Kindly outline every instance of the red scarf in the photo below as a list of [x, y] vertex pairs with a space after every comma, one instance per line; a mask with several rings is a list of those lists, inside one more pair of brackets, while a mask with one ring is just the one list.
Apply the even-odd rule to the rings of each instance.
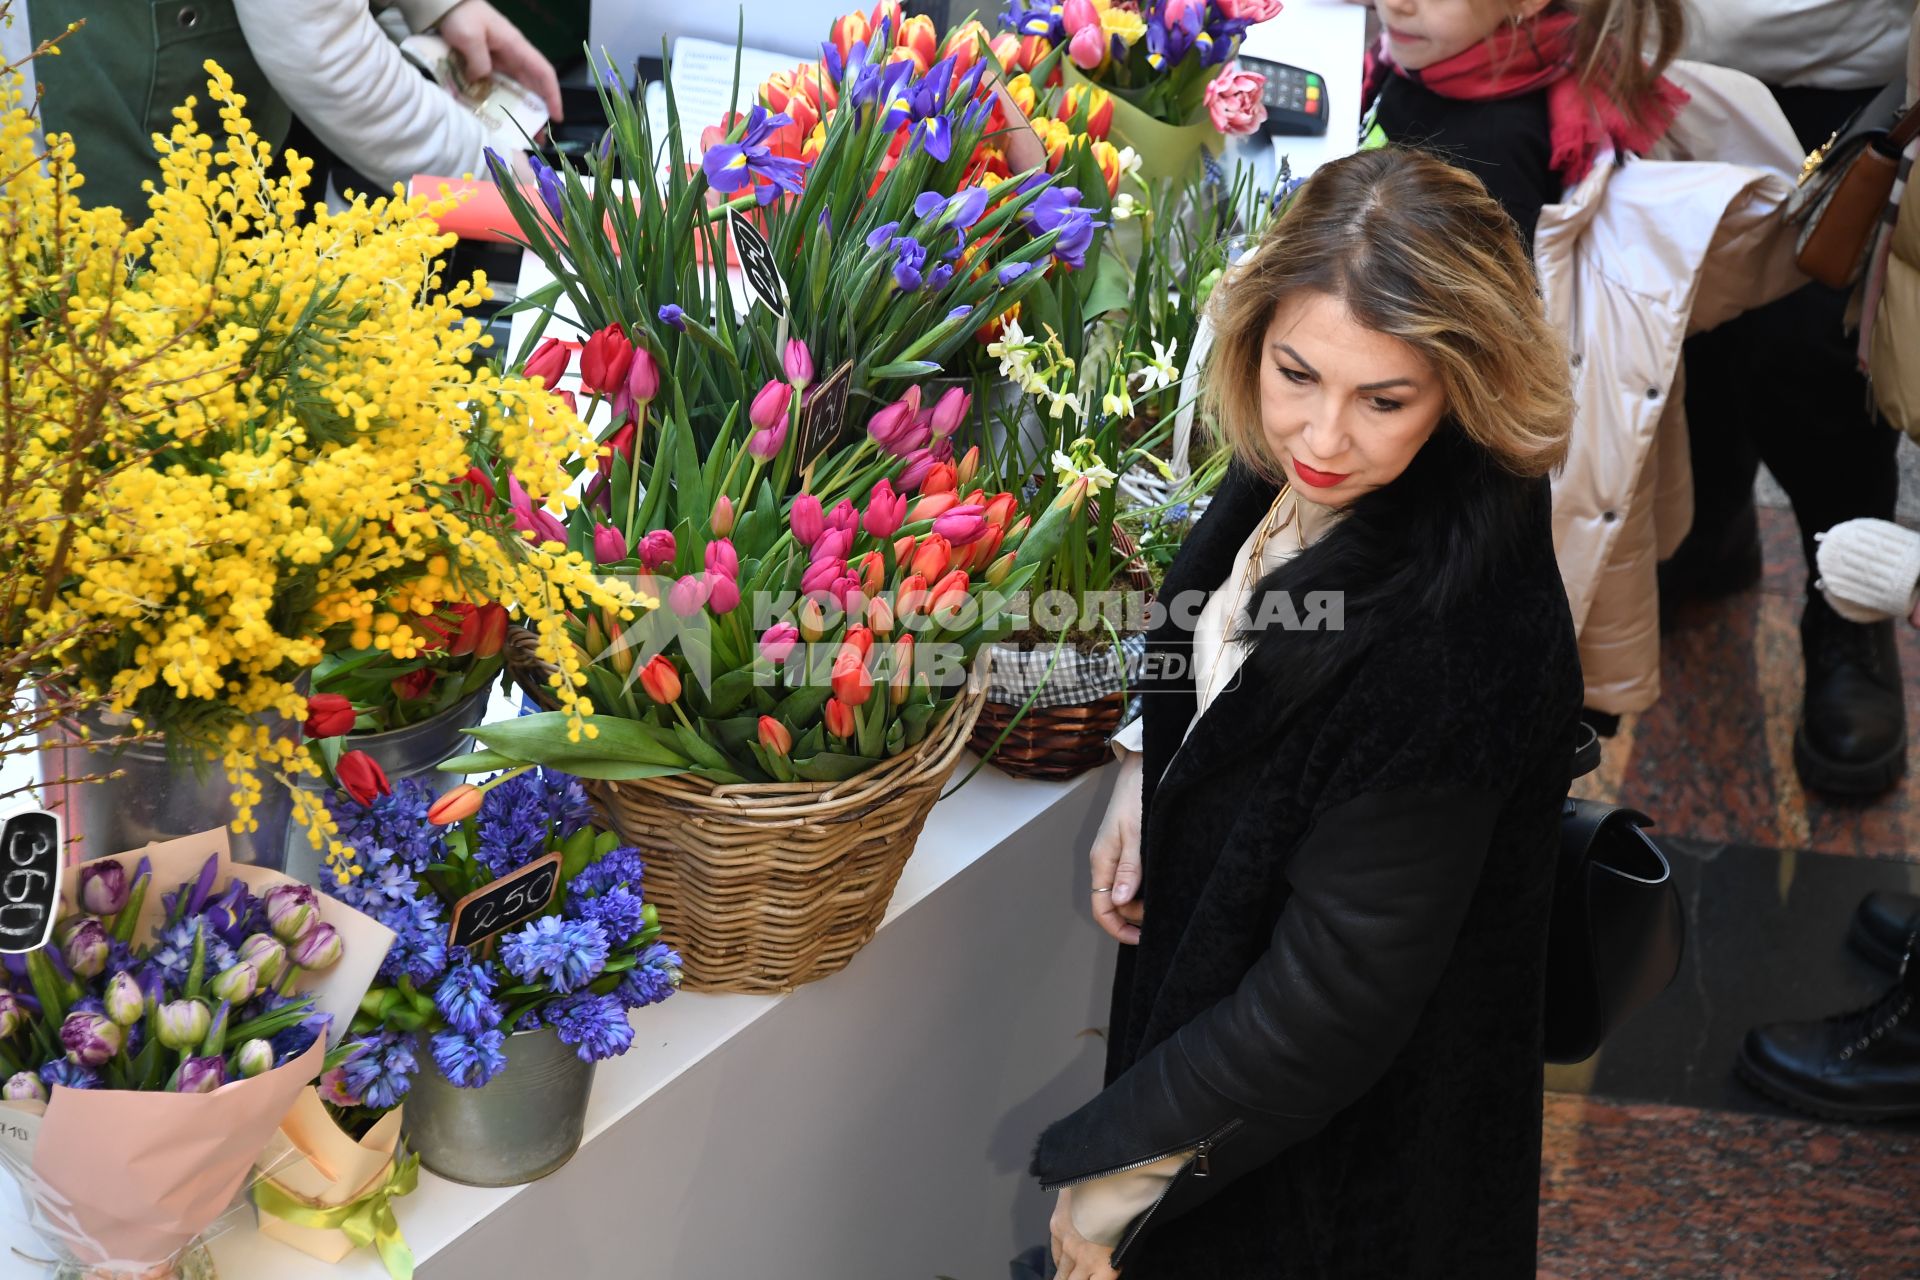
[[1406, 70], [1391, 61], [1384, 37], [1369, 71], [1369, 101], [1387, 71], [1412, 80], [1449, 99], [1476, 101], [1501, 99], [1547, 88], [1552, 168], [1570, 186], [1585, 177], [1605, 149], [1642, 154], [1663, 137], [1689, 95], [1664, 77], [1657, 82], [1653, 101], [1643, 113], [1647, 124], [1637, 126], [1604, 91], [1583, 89], [1573, 68], [1575, 14], [1548, 11], [1521, 25], [1503, 24], [1494, 35], [1449, 58], [1420, 70]]

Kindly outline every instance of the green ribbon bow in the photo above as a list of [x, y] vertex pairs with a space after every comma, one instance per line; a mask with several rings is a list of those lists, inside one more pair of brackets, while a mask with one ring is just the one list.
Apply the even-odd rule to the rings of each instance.
[[419, 1158], [415, 1153], [395, 1162], [387, 1178], [357, 1199], [336, 1207], [320, 1208], [296, 1197], [271, 1181], [263, 1181], [254, 1188], [254, 1201], [261, 1211], [296, 1225], [317, 1229], [340, 1229], [357, 1246], [375, 1244], [391, 1280], [412, 1280], [414, 1257], [403, 1236], [392, 1208], [392, 1199], [414, 1192], [418, 1182]]

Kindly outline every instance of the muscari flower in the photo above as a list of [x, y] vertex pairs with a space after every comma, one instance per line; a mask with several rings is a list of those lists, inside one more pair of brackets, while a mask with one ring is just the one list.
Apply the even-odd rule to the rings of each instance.
[[431, 1039], [430, 1046], [435, 1064], [450, 1083], [462, 1088], [476, 1088], [485, 1085], [507, 1065], [504, 1050], [504, 1033], [497, 1028], [470, 1034], [449, 1030], [438, 1031]]
[[600, 975], [608, 957], [610, 942], [604, 929], [592, 921], [563, 919], [555, 915], [535, 920], [506, 937], [499, 954], [507, 967], [521, 982], [547, 981], [557, 992], [571, 992], [587, 985]]
[[554, 1003], [546, 1011], [546, 1020], [563, 1043], [573, 1046], [580, 1060], [594, 1062], [624, 1053], [632, 1044], [633, 1032], [622, 1003], [612, 995], [592, 996], [583, 993]]

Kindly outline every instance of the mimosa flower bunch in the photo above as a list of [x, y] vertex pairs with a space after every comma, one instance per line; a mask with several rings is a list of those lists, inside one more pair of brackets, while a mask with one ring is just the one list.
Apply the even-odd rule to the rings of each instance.
[[[579, 674], [563, 625], [569, 607], [618, 608], [625, 599], [576, 554], [528, 539], [508, 516], [507, 484], [539, 501], [566, 504], [567, 460], [593, 445], [577, 417], [535, 380], [499, 374], [476, 357], [487, 342], [462, 310], [484, 296], [481, 278], [446, 284], [436, 263], [452, 241], [433, 230], [426, 201], [357, 201], [343, 212], [305, 208], [311, 162], [290, 153], [277, 177], [226, 72], [206, 64], [225, 137], [201, 135], [188, 106], [179, 107], [144, 220], [77, 208], [78, 173], [68, 140], [52, 138], [43, 174], [31, 163], [30, 120], [16, 107], [0, 135], [14, 179], [0, 194], [0, 228], [14, 272], [38, 272], [38, 288], [15, 292], [10, 389], [27, 466], [81, 448], [88, 466], [77, 486], [36, 485], [10, 497], [25, 507], [26, 552], [65, 567], [63, 577], [19, 584], [34, 600], [25, 637], [68, 637], [49, 657], [72, 684], [104, 696], [109, 711], [159, 730], [185, 754], [221, 759], [236, 779], [243, 824], [267, 774], [314, 773], [297, 731], [309, 712], [298, 681], [330, 652], [364, 651], [404, 664], [443, 641], [449, 611], [505, 602], [532, 624], [550, 661]], [[556, 692], [574, 735], [592, 735], [570, 681]], [[316, 831], [329, 826], [316, 801], [296, 794]]]

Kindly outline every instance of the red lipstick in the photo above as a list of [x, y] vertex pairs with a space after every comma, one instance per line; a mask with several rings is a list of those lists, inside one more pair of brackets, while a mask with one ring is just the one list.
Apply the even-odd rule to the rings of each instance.
[[1328, 473], [1317, 471], [1301, 463], [1296, 459], [1291, 459], [1293, 467], [1301, 482], [1316, 488], [1331, 488], [1348, 478], [1348, 474]]

